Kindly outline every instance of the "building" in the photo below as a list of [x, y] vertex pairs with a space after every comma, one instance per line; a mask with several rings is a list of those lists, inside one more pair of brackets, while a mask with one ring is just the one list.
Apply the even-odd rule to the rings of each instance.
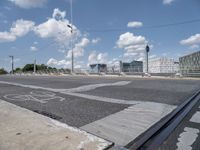
[[165, 57], [161, 57], [161, 58], [150, 59], [149, 62], [149, 73], [177, 73], [179, 70], [179, 62], [175, 61], [173, 60], [175, 59]]
[[196, 52], [193, 53], [179, 58], [180, 67], [180, 71], [182, 75], [196, 76], [200, 76], [200, 51]]
[[106, 74], [107, 70], [107, 64], [90, 64], [90, 72], [92, 73], [96, 73], [105, 72]]
[[121, 66], [122, 66], [122, 72], [143, 72], [143, 62], [141, 61], [133, 61], [129, 63], [125, 62], [123, 62]]

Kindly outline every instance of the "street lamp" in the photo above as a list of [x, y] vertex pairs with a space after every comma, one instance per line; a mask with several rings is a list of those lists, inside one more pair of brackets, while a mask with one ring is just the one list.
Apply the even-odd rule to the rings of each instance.
[[11, 58], [12, 68], [12, 74], [14, 74], [14, 56], [10, 55], [9, 57]]
[[150, 50], [149, 46], [147, 44], [146, 49], [146, 70], [148, 74], [149, 69], [148, 68], [148, 54]]
[[74, 71], [74, 55], [72, 41], [73, 27], [71, 25], [67, 25], [67, 28], [68, 26], [71, 30], [71, 42], [70, 42], [72, 54], [70, 55], [72, 55], [71, 58], [72, 59], [71, 62], [72, 60], [71, 65], [72, 63], [71, 69], [71, 73], [75, 72]]
[[73, 11], [72, 8], [73, 10], [73, 5], [72, 0], [70, 2], [70, 7], [71, 21], [71, 25], [67, 25], [71, 30], [71, 48], [72, 54], [71, 58], [72, 56], [71, 60], [72, 58], [71, 62], [72, 60], [71, 66], [72, 64], [71, 69], [71, 73], [75, 72], [74, 71], [74, 58], [73, 45], [72, 46], [73, 42], [72, 44], [73, 40], [72, 42], [73, 38], [72, 40], [73, 32], [73, 26], [72, 28], [73, 22], [73, 13], [72, 15]]

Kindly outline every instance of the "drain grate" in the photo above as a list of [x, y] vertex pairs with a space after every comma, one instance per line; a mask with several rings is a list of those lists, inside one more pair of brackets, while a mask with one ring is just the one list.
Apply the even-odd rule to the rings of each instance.
[[35, 112], [39, 114], [41, 114], [45, 116], [49, 117], [56, 120], [61, 120], [63, 118], [61, 117], [56, 115], [45, 111], [33, 110]]

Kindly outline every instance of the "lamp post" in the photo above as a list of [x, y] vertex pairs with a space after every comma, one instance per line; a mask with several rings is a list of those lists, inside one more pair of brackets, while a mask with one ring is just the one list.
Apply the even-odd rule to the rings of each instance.
[[8, 56], [11, 58], [12, 68], [12, 74], [14, 74], [14, 56], [10, 55], [12, 56]]
[[149, 72], [148, 63], [148, 54], [150, 50], [149, 46], [147, 44], [146, 49], [146, 72], [148, 73]]
[[72, 64], [71, 69], [71, 73], [75, 72], [74, 71], [74, 57], [73, 44], [73, 38], [72, 40], [73, 32], [73, 13], [72, 15], [73, 11], [72, 8], [73, 10], [72, 0], [70, 2], [70, 7], [71, 21], [71, 25], [67, 25], [71, 30], [71, 42], [70, 42], [72, 54], [71, 55], [71, 66]]
[[71, 30], [71, 40], [70, 45], [72, 53], [71, 56], [71, 66], [72, 64], [71, 69], [71, 73], [75, 72], [74, 71], [74, 55], [72, 42], [74, 42], [72, 40], [73, 28], [71, 25], [67, 25]]

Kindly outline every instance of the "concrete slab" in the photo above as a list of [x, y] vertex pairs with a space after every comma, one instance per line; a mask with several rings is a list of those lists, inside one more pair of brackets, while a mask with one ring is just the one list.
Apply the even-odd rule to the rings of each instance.
[[100, 138], [80, 130], [76, 128], [71, 127], [65, 124], [61, 123], [57, 121], [25, 109], [4, 101], [0, 99], [0, 149], [3, 150], [28, 150], [26, 149], [33, 150], [77, 150], [81, 150], [85, 149], [90, 150], [100, 150], [105, 148], [111, 145], [112, 143]]
[[171, 105], [149, 102], [144, 102], [146, 103], [142, 103], [131, 106], [128, 108], [104, 118], [89, 124], [82, 127], [81, 128], [100, 137], [105, 138], [109, 140], [114, 142], [115, 144], [120, 146], [124, 146], [144, 132], [154, 124], [160, 120], [162, 118], [171, 112], [175, 107], [176, 106]]

